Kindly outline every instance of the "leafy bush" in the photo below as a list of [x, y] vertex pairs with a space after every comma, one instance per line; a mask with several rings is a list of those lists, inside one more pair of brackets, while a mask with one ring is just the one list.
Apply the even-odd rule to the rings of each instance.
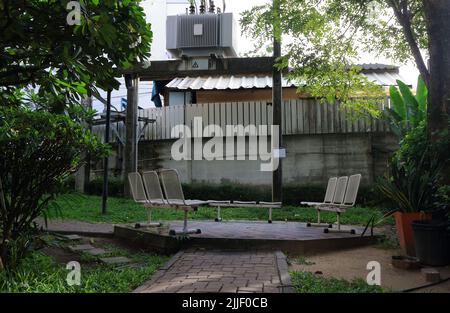
[[448, 163], [448, 150], [450, 147], [450, 138], [448, 134], [443, 134], [438, 142], [431, 142], [427, 133], [427, 128], [424, 122], [418, 126], [408, 131], [404, 138], [400, 144], [400, 148], [391, 159], [389, 163], [389, 173], [378, 181], [378, 188], [382, 194], [390, 200], [393, 208], [403, 212], [433, 211], [449, 205], [444, 198], [446, 190], [442, 184], [442, 171]]
[[420, 126], [420, 124], [426, 121], [427, 111], [427, 101], [428, 91], [422, 78], [419, 75], [417, 86], [417, 91], [415, 96], [408, 86], [400, 80], [397, 80], [398, 90], [396, 86], [391, 86], [390, 88], [391, 108], [386, 109], [387, 116], [391, 126], [391, 130], [400, 138], [404, 137], [407, 133], [410, 130]]
[[[118, 197], [123, 197], [124, 193], [124, 182], [122, 179], [118, 178], [111, 178], [111, 176], [108, 180], [108, 194], [109, 196]], [[103, 193], [103, 178], [97, 178], [93, 180], [92, 180], [87, 184], [86, 189], [86, 193], [90, 195], [102, 195]]]
[[390, 201], [392, 208], [404, 212], [435, 211], [441, 209], [448, 210], [447, 190], [442, 182], [443, 170], [447, 168], [449, 162], [448, 153], [450, 146], [450, 138], [448, 129], [437, 136], [437, 140], [430, 140], [427, 128], [427, 98], [428, 92], [423, 80], [419, 76], [416, 95], [414, 95], [408, 86], [401, 81], [397, 81], [400, 90], [393, 86], [390, 88], [391, 108], [387, 110], [387, 117], [390, 122], [392, 131], [400, 138], [400, 147], [389, 161], [388, 173], [377, 182], [377, 189]]
[[0, 192], [0, 230], [2, 234], [0, 245], [0, 257], [5, 266], [11, 265], [13, 259], [21, 259], [30, 241], [19, 237], [31, 233], [34, 220], [42, 214], [46, 215], [49, 206], [61, 189], [64, 179], [80, 165], [82, 151], [88, 151], [93, 155], [99, 155], [105, 152], [104, 146], [99, 143], [95, 136], [67, 116], [19, 107], [11, 107], [9, 108], [0, 108], [0, 144], [2, 148], [0, 152], [0, 178], [3, 188]]

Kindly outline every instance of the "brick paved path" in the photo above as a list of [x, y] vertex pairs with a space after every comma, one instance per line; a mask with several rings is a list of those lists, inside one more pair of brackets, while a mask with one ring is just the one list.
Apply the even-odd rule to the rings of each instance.
[[260, 252], [212, 251], [193, 250], [177, 253], [165, 266], [155, 273], [152, 279], [134, 291], [138, 293], [211, 293], [223, 292], [232, 293], [246, 293], [250, 292], [267, 293], [292, 292], [292, 289], [285, 256], [280, 252]]

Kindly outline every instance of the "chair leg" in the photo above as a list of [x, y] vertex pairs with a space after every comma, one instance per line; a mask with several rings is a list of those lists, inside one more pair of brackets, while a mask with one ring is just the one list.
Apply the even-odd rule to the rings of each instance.
[[216, 217], [215, 222], [220, 222], [222, 221], [221, 214], [221, 207], [219, 207], [221, 206], [217, 207], [217, 219]]
[[317, 211], [317, 223], [307, 223], [307, 227], [319, 227], [328, 226], [326, 227], [331, 228], [334, 226], [330, 223], [321, 223], [321, 211], [320, 209], [316, 209]]
[[178, 235], [198, 234], [201, 234], [201, 230], [199, 229], [188, 229], [187, 223], [188, 221], [188, 211], [186, 208], [184, 211], [183, 229], [181, 232], [174, 230], [173, 229], [169, 231], [169, 234], [173, 236]]
[[147, 223], [145, 224], [141, 224], [139, 223], [135, 224], [135, 228], [148, 227], [160, 227], [161, 225], [161, 223], [157, 222], [152, 222], [152, 208], [147, 208]]
[[269, 218], [268, 223], [271, 224], [272, 222], [272, 208], [269, 208]]
[[331, 233], [329, 232], [338, 233], [345, 233], [356, 234], [356, 231], [354, 229], [346, 230], [341, 230], [340, 217], [341, 212], [336, 212], [337, 214], [337, 229], [324, 229], [324, 233]]

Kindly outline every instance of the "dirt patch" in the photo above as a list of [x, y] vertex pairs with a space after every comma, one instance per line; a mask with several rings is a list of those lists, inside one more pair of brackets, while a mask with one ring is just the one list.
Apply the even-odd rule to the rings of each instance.
[[[391, 257], [394, 255], [402, 255], [401, 251], [394, 249], [381, 249], [377, 247], [364, 247], [355, 249], [310, 256], [305, 258], [295, 259], [291, 259], [290, 270], [313, 272], [321, 272], [323, 276], [339, 278], [347, 280], [352, 280], [356, 278], [361, 278], [365, 280], [369, 271], [366, 268], [368, 262], [373, 261], [379, 262], [381, 266], [381, 281], [382, 287], [395, 291], [400, 291], [428, 284], [420, 270], [415, 270], [411, 271], [394, 268], [391, 264]], [[424, 289], [418, 290], [418, 292], [450, 292], [450, 281], [439, 285]], [[439, 268], [443, 279], [450, 277], [450, 267]]]

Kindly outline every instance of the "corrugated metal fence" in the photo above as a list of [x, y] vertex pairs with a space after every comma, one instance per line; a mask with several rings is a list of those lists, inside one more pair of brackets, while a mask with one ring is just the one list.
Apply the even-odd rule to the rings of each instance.
[[[191, 104], [185, 106], [173, 106], [140, 110], [140, 116], [156, 120], [154, 124], [149, 124], [142, 136], [147, 140], [175, 139], [171, 134], [172, 128], [178, 125], [186, 125], [193, 130], [194, 117], [202, 117], [203, 126], [212, 125], [218, 125], [225, 131], [227, 125], [253, 125], [257, 127], [261, 125], [272, 125], [272, 105], [267, 102], [252, 102]], [[336, 104], [326, 104], [314, 99], [286, 100], [282, 108], [282, 129], [284, 135], [303, 134], [361, 133], [380, 132], [386, 132], [390, 129], [385, 121], [369, 117], [358, 117], [348, 109], [342, 108]], [[125, 139], [125, 131], [123, 123], [116, 123], [111, 126], [121, 137]], [[103, 138], [105, 126], [94, 126], [94, 133]], [[384, 103], [379, 103], [379, 108], [383, 109], [390, 100], [386, 99]], [[143, 128], [143, 123], [139, 126]]]

